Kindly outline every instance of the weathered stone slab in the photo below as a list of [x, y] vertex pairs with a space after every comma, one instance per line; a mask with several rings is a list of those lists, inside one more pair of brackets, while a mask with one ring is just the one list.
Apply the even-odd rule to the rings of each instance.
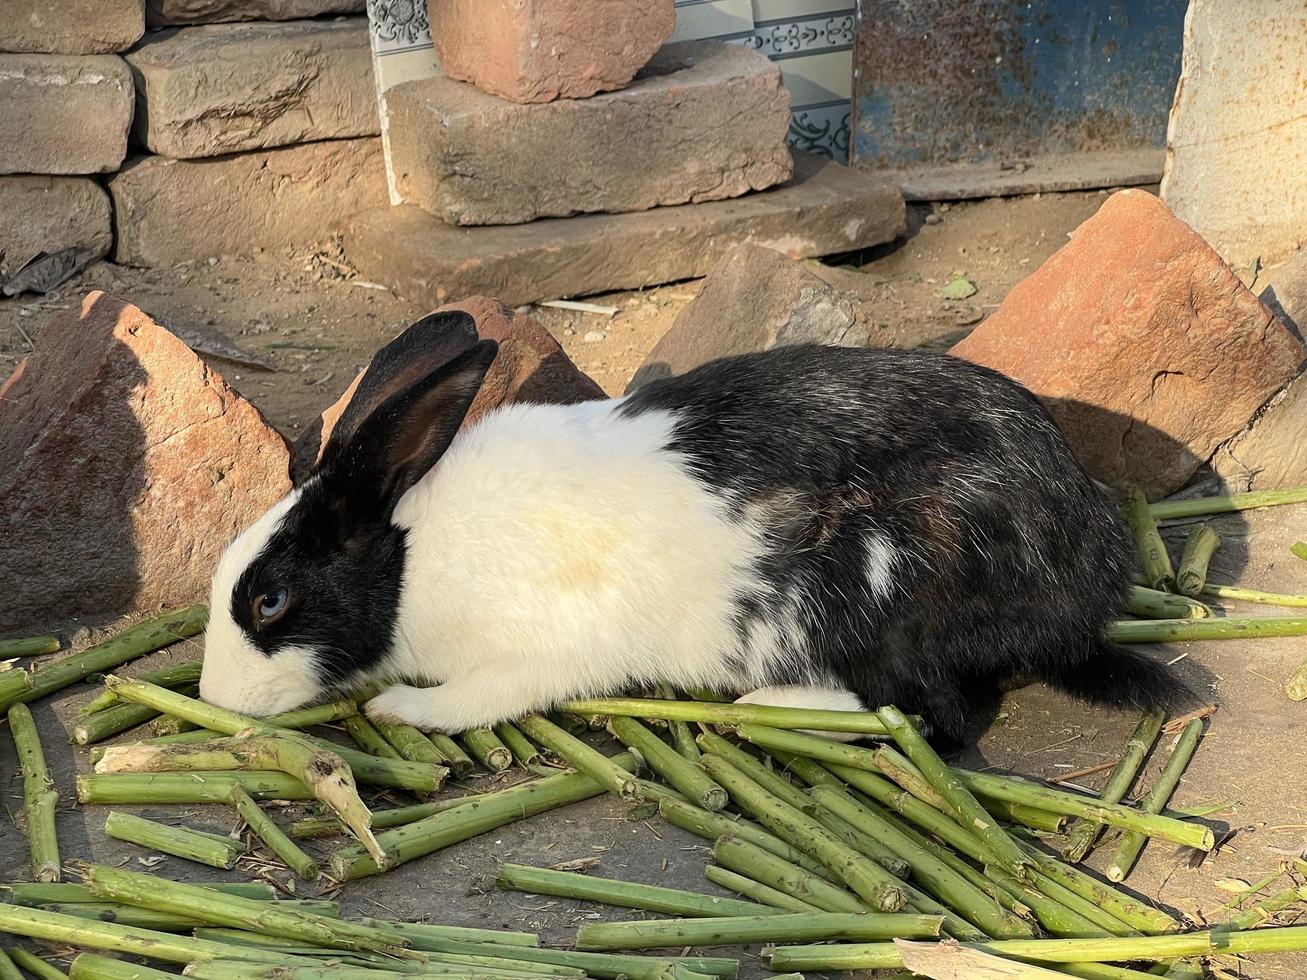
[[1047, 404], [1081, 460], [1095, 477], [1113, 486], [1137, 485], [1153, 498], [1176, 489], [1230, 437], [1243, 430], [1254, 413], [1298, 372], [1305, 355], [1302, 343], [1241, 284], [1207, 243], [1147, 191], [1126, 191], [1113, 195], [1046, 263], [1011, 291], [999, 309], [951, 352], [997, 370], [1025, 384]]
[[41, 254], [51, 255], [72, 248], [87, 249], [95, 259], [106, 254], [113, 241], [109, 198], [101, 186], [89, 178], [17, 175], [0, 177], [0, 291], [12, 276]]
[[1289, 254], [1307, 239], [1307, 166], [1302, 149], [1307, 143], [1307, 8], [1298, 0], [1262, 0], [1251, 6], [1221, 0], [1191, 0], [1186, 17], [1181, 75], [1170, 117], [1166, 168], [1161, 195], [1177, 216], [1188, 223], [1236, 268], [1249, 266], [1256, 258], [1267, 263]]
[[0, 56], [0, 174], [88, 174], [115, 171], [124, 160], [133, 109], [132, 76], [125, 62], [115, 55], [8, 54]]
[[342, 229], [348, 216], [361, 211], [385, 212], [387, 198], [380, 142], [376, 139], [326, 141], [279, 149], [189, 161], [153, 156], [136, 159], [108, 182], [114, 204], [116, 236], [115, 261], [131, 265], [158, 267], [220, 254], [245, 254], [255, 247], [301, 246], [324, 240]]
[[228, 541], [288, 490], [288, 447], [256, 410], [175, 337], [133, 306], [95, 291], [76, 308], [45, 324], [34, 352], [0, 389], [0, 608], [0, 631], [56, 629], [72, 617], [106, 618], [129, 612], [191, 602], [206, 595], [215, 563]]
[[525, 106], [485, 93], [468, 84], [441, 77], [401, 84], [387, 92], [391, 163], [404, 198], [455, 225], [511, 224], [581, 212], [620, 212], [733, 197], [786, 181], [793, 170], [786, 140], [790, 119], [789, 97], [775, 63], [740, 45], [708, 41], [668, 45], [651, 62], [649, 74], [620, 92]]
[[146, 0], [146, 25], [153, 27], [255, 20], [295, 20], [331, 14], [364, 13], [367, 0]]
[[628, 386], [628, 392], [646, 383], [684, 373], [718, 358], [803, 343], [865, 346], [868, 333], [866, 322], [860, 323], [852, 301], [800, 263], [768, 248], [746, 244], [733, 247], [705, 278], [701, 292], [679, 312], [669, 331], [658, 341]]
[[366, 17], [347, 20], [208, 25], [155, 32], [126, 57], [135, 77], [137, 105], [135, 135], [153, 152], [177, 158], [194, 158], [329, 139], [378, 135], [380, 131]]
[[144, 31], [144, 0], [9, 0], [0, 19], [0, 51], [23, 53], [57, 53], [78, 55], [111, 53], [125, 50], [140, 39]]
[[797, 258], [832, 254], [893, 240], [905, 227], [903, 200], [896, 188], [828, 160], [795, 153], [795, 177], [783, 186], [728, 201], [677, 206], [619, 215], [588, 215], [503, 227], [455, 228], [411, 205], [360, 213], [346, 231], [346, 253], [367, 278], [387, 285], [410, 300], [436, 307], [456, 296], [492, 294], [509, 305], [637, 287], [705, 275], [733, 243], [752, 242]]
[[1246, 430], [1237, 435], [1217, 451], [1212, 460], [1212, 467], [1233, 493], [1251, 490], [1282, 489], [1307, 485], [1307, 373], [1301, 374], [1272, 398], [1254, 418]]
[[676, 18], [673, 0], [427, 0], [430, 28], [443, 70], [452, 77], [472, 83], [486, 92], [521, 103], [547, 102], [561, 97], [577, 99], [626, 86], [671, 34]]

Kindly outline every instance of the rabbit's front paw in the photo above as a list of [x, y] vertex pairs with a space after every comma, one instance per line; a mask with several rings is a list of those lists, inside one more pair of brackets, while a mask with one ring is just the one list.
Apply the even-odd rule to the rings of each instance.
[[385, 723], [410, 725], [425, 731], [435, 730], [456, 731], [452, 718], [442, 717], [435, 689], [395, 685], [386, 689], [366, 703], [365, 712], [369, 717]]

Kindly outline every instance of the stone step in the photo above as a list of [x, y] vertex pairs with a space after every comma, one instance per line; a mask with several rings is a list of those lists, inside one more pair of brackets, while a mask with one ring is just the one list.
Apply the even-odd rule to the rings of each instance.
[[905, 228], [905, 207], [897, 188], [823, 158], [795, 152], [795, 177], [784, 186], [726, 201], [684, 205], [618, 215], [588, 215], [509, 226], [458, 229], [411, 205], [362, 212], [350, 222], [344, 239], [348, 256], [365, 278], [386, 285], [404, 298], [432, 307], [473, 294], [494, 295], [510, 306], [550, 299], [636, 288], [705, 275], [733, 243], [752, 242], [800, 258], [833, 254], [890, 241]]
[[4, 15], [0, 20], [0, 51], [24, 53], [56, 53], [76, 55], [113, 53], [125, 50], [141, 38], [144, 31], [144, 0], [8, 0], [4, 7]]
[[366, 0], [146, 0], [146, 23], [152, 28], [180, 25], [259, 20], [283, 21], [304, 19], [323, 15], [361, 13], [366, 10]]
[[784, 182], [791, 174], [790, 156], [785, 144], [790, 118], [789, 99], [776, 64], [745, 47], [714, 40], [667, 45], [657, 54], [642, 77], [626, 89], [585, 99], [523, 105], [489, 95], [470, 85], [442, 77], [404, 83], [387, 91], [391, 164], [404, 198], [455, 225], [511, 224], [581, 212], [621, 212], [733, 197]]
[[136, 79], [138, 111], [134, 133], [154, 153], [179, 158], [194, 158], [322, 140], [376, 135], [380, 132], [366, 17], [340, 20], [208, 25], [167, 30], [152, 34], [126, 57]]
[[42, 254], [52, 255], [70, 248], [88, 249], [98, 258], [107, 253], [113, 240], [109, 200], [103, 188], [91, 178], [23, 175], [0, 177], [0, 276], [0, 287], [31, 261]]
[[307, 246], [324, 241], [341, 230], [348, 216], [364, 210], [383, 213], [388, 208], [385, 174], [379, 138], [315, 142], [298, 146], [189, 161], [151, 155], [133, 160], [108, 183], [113, 200], [116, 237], [114, 261], [135, 266], [161, 267], [221, 254], [247, 254], [255, 247]]
[[116, 55], [5, 54], [0, 55], [0, 158], [0, 174], [89, 174], [116, 171], [125, 157], [133, 110], [133, 83], [127, 64]]

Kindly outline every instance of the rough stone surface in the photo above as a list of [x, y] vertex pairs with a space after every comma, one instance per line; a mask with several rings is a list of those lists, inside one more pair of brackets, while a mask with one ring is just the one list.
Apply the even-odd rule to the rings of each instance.
[[142, 45], [125, 57], [134, 72], [137, 104], [135, 135], [153, 152], [176, 158], [194, 158], [329, 139], [377, 135], [380, 131], [366, 17], [346, 20], [211, 25], [174, 29], [151, 34]]
[[146, 22], [151, 27], [257, 20], [294, 20], [332, 14], [364, 13], [367, 0], [146, 0]]
[[0, 595], [0, 631], [51, 629], [74, 617], [98, 618], [193, 601], [206, 595], [213, 568], [225, 544], [288, 490], [288, 454], [284, 441], [255, 410], [179, 340], [132, 305], [95, 291], [81, 305], [44, 325], [36, 350], [0, 390]]
[[472, 83], [487, 92], [520, 103], [545, 103], [561, 97], [576, 99], [625, 87], [672, 33], [676, 18], [673, 0], [427, 0], [430, 28], [443, 70], [452, 77]]
[[113, 55], [7, 54], [0, 57], [0, 174], [26, 173], [43, 174], [89, 174], [115, 171], [125, 157], [133, 110], [133, 88], [130, 70], [122, 59]]
[[52, 254], [71, 248], [88, 248], [98, 257], [105, 255], [112, 243], [112, 229], [108, 194], [90, 178], [19, 175], [0, 177], [0, 275], [0, 285], [39, 255]]
[[1218, 446], [1243, 429], [1253, 414], [1297, 372], [1305, 357], [1302, 343], [1234, 277], [1212, 248], [1147, 191], [1125, 191], [1114, 195], [1041, 268], [1013, 289], [998, 310], [952, 350], [954, 354], [998, 370], [1023, 383], [1046, 402], [1087, 468], [1099, 479], [1114, 486], [1139, 485], [1152, 497], [1177, 489]]
[[658, 342], [633, 377], [628, 392], [648, 382], [681, 374], [718, 358], [801, 343], [855, 346], [867, 344], [867, 326], [859, 326], [854, 303], [801, 264], [771, 249], [742, 244], [731, 249], [706, 277], [701, 292], [680, 311], [668, 332]]
[[455, 225], [511, 224], [581, 212], [621, 212], [733, 197], [784, 182], [793, 170], [786, 140], [790, 119], [789, 97], [775, 63], [740, 45], [711, 41], [668, 45], [651, 66], [660, 70], [619, 92], [540, 105], [521, 105], [487, 94], [470, 85], [442, 77], [404, 83], [387, 91], [391, 161], [403, 197]]
[[79, 55], [112, 53], [125, 50], [140, 39], [144, 31], [144, 0], [9, 0], [0, 19], [0, 51], [27, 53], [57, 53]]
[[1167, 160], [1161, 195], [1177, 216], [1189, 223], [1233, 266], [1246, 267], [1259, 257], [1264, 264], [1293, 251], [1307, 238], [1307, 58], [1307, 8], [1298, 0], [1258, 0], [1250, 5], [1214, 0], [1192, 0], [1186, 16], [1181, 74], [1169, 123]]
[[180, 161], [154, 156], [136, 159], [108, 182], [114, 203], [116, 238], [115, 261], [152, 268], [220, 254], [245, 254], [255, 247], [302, 246], [324, 240], [341, 230], [348, 216], [361, 211], [384, 212], [388, 204], [380, 141], [375, 139], [329, 141], [193, 161]]
[[1307, 374], [1300, 374], [1260, 411], [1247, 429], [1222, 446], [1213, 457], [1212, 466], [1231, 492], [1285, 488], [1307, 485]]
[[435, 307], [455, 296], [490, 293], [510, 305], [638, 287], [705, 275], [733, 243], [748, 242], [769, 247], [795, 258], [834, 254], [893, 240], [904, 228], [904, 204], [896, 188], [830, 161], [795, 153], [795, 178], [785, 185], [730, 201], [677, 206], [619, 215], [589, 215], [503, 227], [455, 228], [411, 205], [358, 214], [346, 231], [347, 256], [368, 279], [385, 284], [407, 299]]
[[[530, 316], [517, 314], [493, 299], [479, 296], [441, 307], [439, 311], [462, 310], [473, 316], [479, 337], [499, 342], [499, 351], [468, 413], [464, 426], [476, 421], [487, 412], [506, 403], [567, 404], [606, 397], [601, 388], [575, 366], [549, 332]], [[292, 476], [298, 482], [306, 476], [318, 459], [337, 422], [350, 402], [365, 372], [361, 372], [337, 401], [296, 440], [292, 453]]]

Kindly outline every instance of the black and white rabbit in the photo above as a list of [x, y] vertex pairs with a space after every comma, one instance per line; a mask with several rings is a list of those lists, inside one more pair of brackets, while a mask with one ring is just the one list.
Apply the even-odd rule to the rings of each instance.
[[891, 703], [922, 714], [947, 737], [960, 737], [972, 688], [1027, 673], [1092, 702], [1145, 705], [1169, 698], [1179, 687], [1160, 663], [1103, 640], [1104, 625], [1123, 605], [1132, 570], [1132, 548], [1113, 506], [1081, 468], [1051, 418], [1026, 389], [994, 372], [950, 357], [904, 350], [792, 347], [720, 360], [620, 398], [569, 405], [509, 404], [458, 430], [497, 351], [465, 313], [426, 316], [377, 355], [310, 477], [231, 544], [215, 575], [200, 694], [217, 705], [257, 716], [285, 711], [352, 683], [396, 680], [366, 705], [373, 716], [452, 733], [548, 708], [565, 699], [658, 684], [754, 692], [748, 700], [847, 708]]

